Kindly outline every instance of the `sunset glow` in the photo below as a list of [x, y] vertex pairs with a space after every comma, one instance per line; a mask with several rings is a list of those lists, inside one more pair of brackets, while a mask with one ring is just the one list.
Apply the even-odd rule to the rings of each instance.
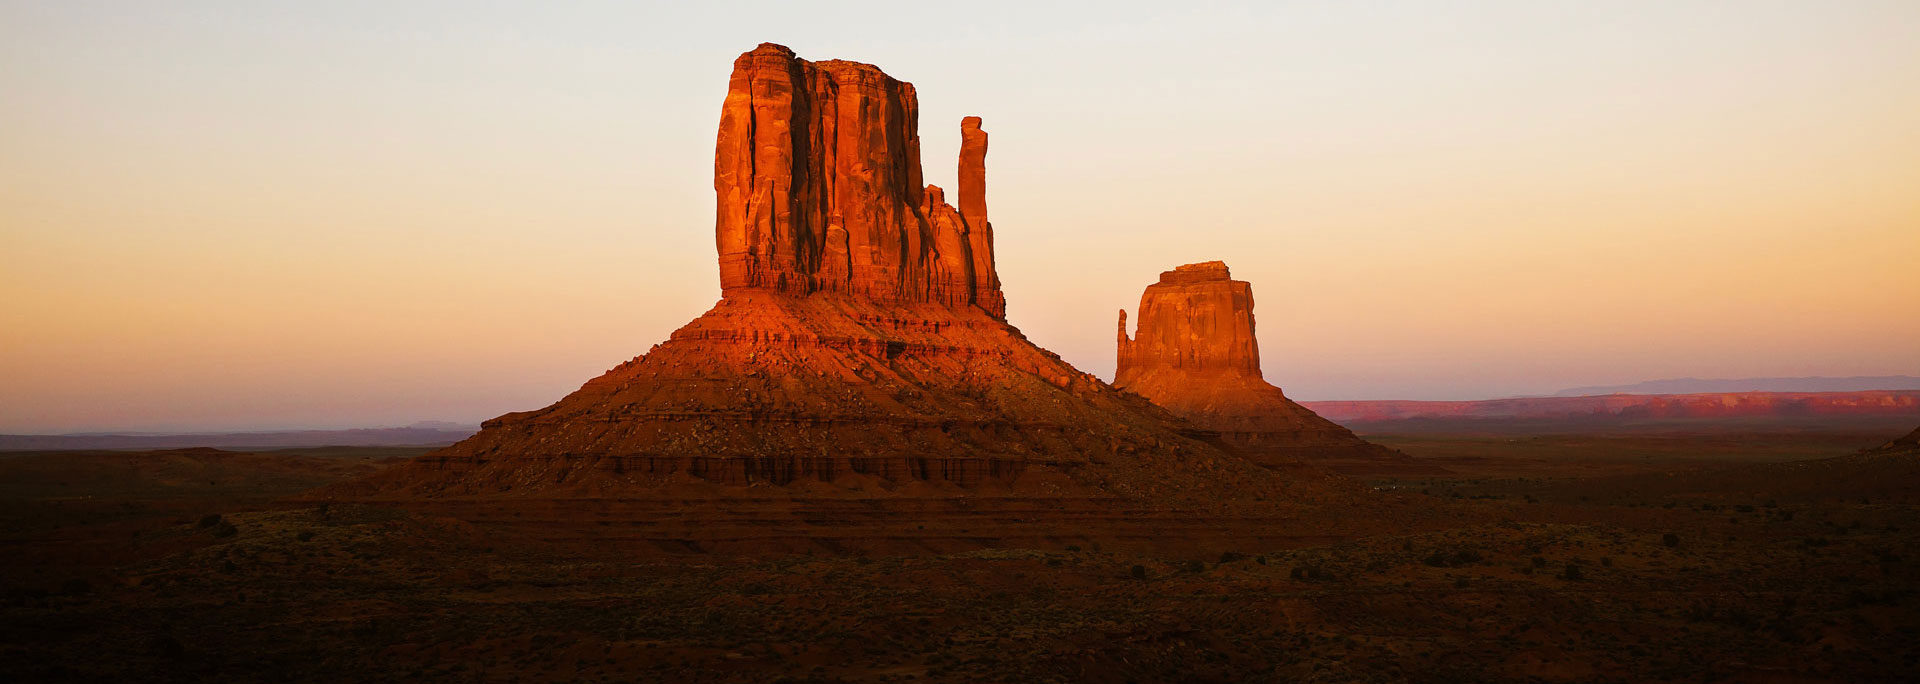
[[1010, 323], [1082, 370], [1112, 378], [1114, 317], [1166, 268], [1220, 258], [1255, 288], [1264, 376], [1294, 399], [1481, 399], [1664, 377], [1920, 374], [1920, 4], [1894, 3], [1483, 3], [1464, 11], [1433, 3], [1389, 14], [1337, 5], [1179, 9], [1156, 3], [1090, 13], [1014, 4], [928, 9], [846, 9], [864, 22], [836, 22], [816, 10], [741, 14], [723, 6], [588, 7], [240, 3], [0, 3], [0, 420], [0, 432], [344, 427], [483, 418], [543, 406], [660, 341], [719, 298], [714, 256], [713, 131], [732, 58], [774, 39], [811, 58], [873, 61], [920, 87], [926, 182], [953, 188], [960, 117], [981, 115], [993, 137], [989, 193]]

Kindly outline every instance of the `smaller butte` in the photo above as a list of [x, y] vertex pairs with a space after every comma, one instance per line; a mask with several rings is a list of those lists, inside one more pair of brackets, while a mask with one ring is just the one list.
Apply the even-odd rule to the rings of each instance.
[[1114, 386], [1142, 395], [1204, 431], [1213, 432], [1254, 461], [1270, 467], [1350, 459], [1406, 459], [1404, 454], [1369, 442], [1287, 398], [1279, 388], [1265, 381], [1261, 371], [1253, 311], [1254, 302], [1250, 283], [1232, 279], [1228, 268], [1221, 260], [1180, 266], [1164, 273], [1142, 293], [1136, 334], [1128, 337], [1126, 310], [1119, 311], [1118, 362]]

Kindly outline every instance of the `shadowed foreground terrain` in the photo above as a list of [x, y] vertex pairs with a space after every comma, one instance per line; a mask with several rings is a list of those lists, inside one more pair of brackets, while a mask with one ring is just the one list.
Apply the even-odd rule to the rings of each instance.
[[[760, 554], [675, 552], [653, 544], [595, 542], [618, 531], [617, 520], [572, 519], [572, 534], [553, 534], [552, 522], [515, 524], [542, 514], [498, 501], [491, 510], [273, 501], [330, 480], [359, 477], [397, 454], [383, 450], [44, 454], [2, 456], [6, 557], [0, 677], [9, 680], [319, 681], [405, 677], [452, 681], [1574, 681], [1900, 681], [1919, 663], [1920, 457], [1905, 447], [1856, 454], [1887, 435], [1782, 445], [1712, 436], [1648, 442], [1609, 437], [1486, 438], [1478, 444], [1453, 435], [1427, 439], [1397, 436], [1386, 443], [1460, 474], [1452, 479], [1373, 479], [1399, 529], [1334, 524], [1338, 510], [1300, 518], [1301, 529], [1236, 543], [1233, 533], [1166, 547], [1080, 538], [1070, 525], [1016, 541], [983, 539], [976, 549], [836, 553], [827, 546], [774, 547]], [[982, 529], [1046, 523], [986, 517]]]

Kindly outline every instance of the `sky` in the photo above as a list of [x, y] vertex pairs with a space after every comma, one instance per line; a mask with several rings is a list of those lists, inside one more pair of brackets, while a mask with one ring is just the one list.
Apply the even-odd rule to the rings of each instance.
[[717, 301], [711, 173], [714, 136], [733, 58], [763, 41], [788, 45], [804, 58], [867, 61], [918, 87], [927, 182], [953, 188], [960, 117], [979, 114], [991, 135], [988, 198], [1010, 322], [1084, 371], [1112, 377], [1115, 315], [1172, 266], [1220, 258], [1253, 287], [1265, 375], [1295, 399], [1480, 399], [1660, 378], [1920, 374], [1920, 2], [1886, 1], [1047, 3], [92, 2], [0, 2], [0, 433], [321, 428], [477, 420], [545, 405], [658, 342]]

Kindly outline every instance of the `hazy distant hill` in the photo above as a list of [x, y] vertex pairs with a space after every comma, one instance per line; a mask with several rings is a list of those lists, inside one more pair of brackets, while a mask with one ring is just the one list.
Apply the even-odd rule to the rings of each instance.
[[1788, 377], [1721, 379], [1677, 378], [1647, 381], [1628, 385], [1579, 387], [1562, 390], [1551, 395], [1557, 397], [1569, 397], [1614, 394], [1681, 394], [1759, 392], [1847, 392], [1920, 389], [1920, 377], [1900, 375], [1894, 376], [1816, 377]]
[[229, 449], [340, 446], [445, 446], [471, 435], [477, 428], [454, 424], [432, 423], [400, 428], [369, 428], [365, 429], [183, 434], [78, 434], [56, 435], [0, 435], [0, 451], [167, 449], [209, 447]]
[[1920, 419], [1920, 390], [1814, 393], [1758, 392], [1671, 394], [1614, 394], [1572, 397], [1542, 397], [1473, 401], [1419, 401], [1391, 400], [1300, 402], [1317, 414], [1365, 434], [1475, 431], [1480, 432], [1696, 431], [1845, 430], [1886, 431], [1905, 430]]

